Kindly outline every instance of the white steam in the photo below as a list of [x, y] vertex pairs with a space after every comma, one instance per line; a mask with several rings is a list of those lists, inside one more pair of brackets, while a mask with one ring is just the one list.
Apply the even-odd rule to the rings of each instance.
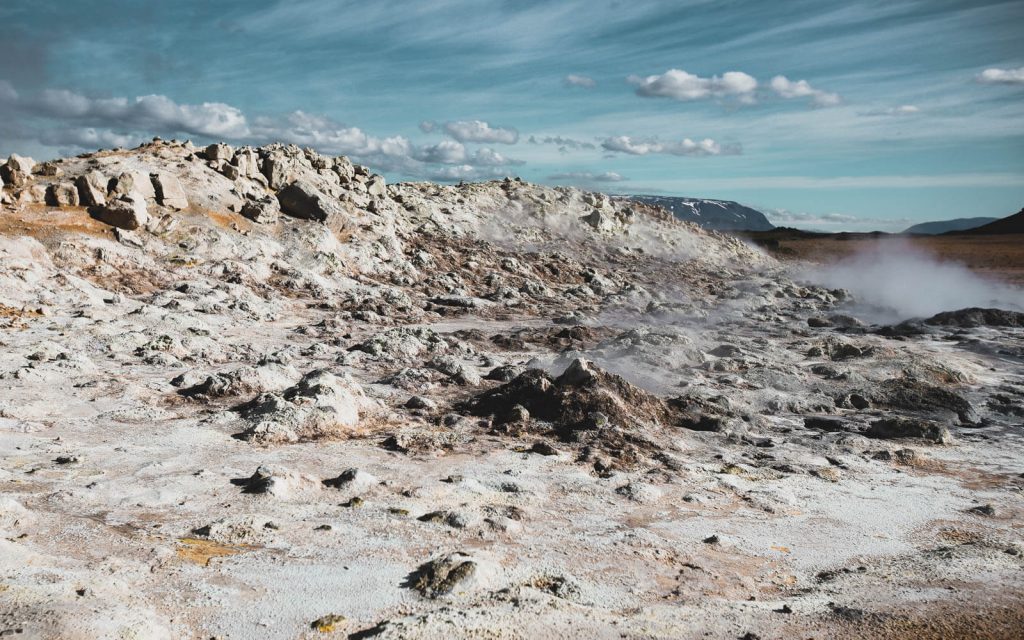
[[854, 294], [858, 305], [857, 312], [867, 320], [878, 322], [894, 322], [916, 317], [929, 317], [937, 313], [971, 307], [979, 307], [1024, 310], [1024, 290], [980, 276], [959, 263], [943, 261], [907, 243], [890, 240], [876, 243], [835, 264], [807, 271], [802, 274], [804, 278], [830, 287], [847, 289]]

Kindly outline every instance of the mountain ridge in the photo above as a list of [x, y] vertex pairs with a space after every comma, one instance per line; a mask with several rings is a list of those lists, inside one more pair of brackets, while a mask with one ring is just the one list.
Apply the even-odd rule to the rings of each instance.
[[700, 198], [672, 196], [640, 195], [632, 195], [625, 198], [651, 205], [660, 206], [669, 211], [678, 219], [695, 223], [704, 228], [719, 231], [769, 231], [775, 228], [762, 212], [734, 201]]

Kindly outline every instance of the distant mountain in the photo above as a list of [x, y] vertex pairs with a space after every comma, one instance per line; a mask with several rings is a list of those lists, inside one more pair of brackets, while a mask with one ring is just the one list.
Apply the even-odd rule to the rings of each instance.
[[976, 228], [998, 220], [998, 218], [988, 217], [974, 217], [972, 218], [961, 218], [948, 220], [927, 222], [914, 225], [901, 232], [905, 234], [936, 235], [951, 232], [965, 231]]
[[974, 235], [1018, 234], [1024, 234], [1024, 207], [1017, 213], [1009, 216], [970, 230], [959, 233]]
[[671, 212], [677, 219], [693, 222], [704, 228], [721, 231], [768, 231], [775, 228], [761, 212], [732, 201], [727, 201], [681, 197], [638, 195], [627, 198], [648, 204], [661, 206]]

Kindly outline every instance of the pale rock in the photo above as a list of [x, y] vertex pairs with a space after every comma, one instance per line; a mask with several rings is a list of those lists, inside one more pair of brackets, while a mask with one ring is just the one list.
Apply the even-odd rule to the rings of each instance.
[[232, 163], [238, 170], [239, 176], [249, 178], [253, 178], [258, 175], [263, 177], [259, 170], [259, 159], [258, 155], [254, 150], [247, 148], [242, 148], [234, 156]]
[[367, 399], [361, 387], [349, 375], [337, 376], [322, 370], [307, 373], [299, 383], [280, 394], [264, 394], [244, 407], [241, 413], [249, 424], [248, 428], [240, 434], [240, 438], [260, 444], [274, 444], [352, 435], [357, 433], [362, 415], [376, 408], [376, 403]]
[[267, 157], [263, 162], [262, 171], [268, 182], [270, 188], [275, 190], [282, 189], [294, 179], [294, 174], [293, 161], [289, 158], [278, 152]]
[[147, 175], [136, 172], [123, 172], [114, 179], [112, 187], [109, 194], [110, 197], [123, 198], [136, 194], [147, 200], [155, 200], [155, 190], [151, 180]]
[[281, 212], [278, 200], [272, 196], [265, 196], [257, 200], [248, 200], [242, 206], [240, 213], [245, 217], [259, 224], [270, 224], [277, 221]]
[[386, 182], [382, 176], [378, 175], [374, 175], [366, 184], [366, 191], [371, 197], [378, 198], [382, 198], [387, 196]]
[[79, 192], [73, 183], [65, 182], [50, 184], [47, 193], [47, 203], [53, 206], [78, 206], [80, 201], [79, 198]]
[[223, 143], [215, 143], [206, 147], [205, 152], [206, 158], [213, 161], [224, 160], [222, 161], [230, 162], [234, 156], [234, 151], [231, 146]]
[[64, 171], [60, 166], [53, 162], [45, 162], [38, 165], [35, 172], [39, 175], [49, 177], [59, 177], [64, 175]]
[[158, 203], [165, 207], [176, 210], [182, 210], [188, 207], [188, 203], [186, 195], [177, 178], [167, 173], [155, 173], [150, 175]]
[[134, 230], [144, 226], [149, 221], [149, 217], [144, 199], [136, 193], [127, 197], [111, 200], [102, 205], [96, 207], [92, 212], [94, 217], [107, 224], [121, 229]]
[[16, 186], [23, 186], [31, 177], [32, 171], [36, 164], [34, 160], [30, 158], [13, 154], [8, 157], [7, 162], [0, 166], [0, 176], [5, 184]]
[[106, 196], [108, 183], [108, 179], [99, 171], [94, 170], [78, 177], [75, 183], [79, 193], [79, 202], [85, 206], [102, 206], [106, 201]]

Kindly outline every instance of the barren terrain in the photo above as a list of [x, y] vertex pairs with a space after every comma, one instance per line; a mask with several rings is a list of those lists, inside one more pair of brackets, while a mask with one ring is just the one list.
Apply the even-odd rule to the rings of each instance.
[[[159, 140], [136, 149], [101, 152], [7, 173], [0, 229], [0, 635], [30, 638], [795, 638], [1014, 638], [1024, 624], [1024, 468], [1024, 315], [1014, 310], [967, 310], [881, 326], [856, 317], [859, 300], [744, 242], [676, 221], [664, 211], [569, 188], [548, 188], [512, 180], [460, 185], [391, 184], [346, 160], [280, 145], [240, 150]], [[965, 261], [981, 270], [1010, 268], [981, 243]], [[854, 243], [797, 247], [804, 258]]]

